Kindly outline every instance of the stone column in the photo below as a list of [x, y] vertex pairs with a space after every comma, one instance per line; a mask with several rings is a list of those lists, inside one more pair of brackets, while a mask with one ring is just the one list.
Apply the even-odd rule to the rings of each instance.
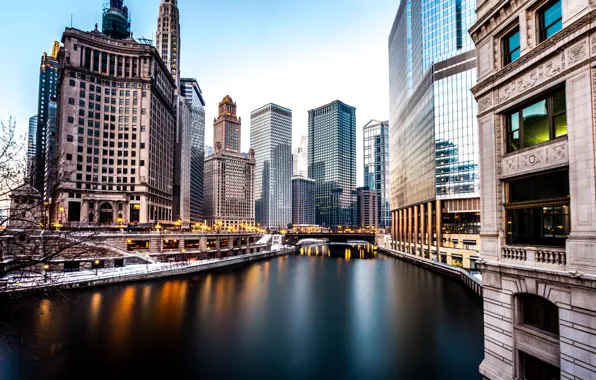
[[418, 219], [419, 208], [416, 204], [416, 206], [414, 206], [414, 216], [413, 227], [414, 225], [413, 241], [414, 245], [413, 246], [413, 253], [414, 255], [418, 255], [418, 242], [419, 238]]
[[207, 238], [205, 236], [201, 236], [200, 239], [200, 244], [199, 242], [200, 250], [202, 251], [206, 251], [207, 249]]
[[425, 244], [426, 240], [425, 231], [425, 206], [426, 205], [422, 204], [419, 206], [420, 212], [420, 252], [421, 256], [425, 256]]
[[398, 210], [397, 212], [398, 218], [398, 232], [397, 245], [398, 243], [397, 249], [401, 251], [402, 250], [403, 232], [403, 215], [402, 210]]
[[428, 230], [427, 242], [429, 253], [430, 254], [432, 258], [432, 253], [431, 249], [432, 245], [432, 233], [433, 235], [432, 226], [432, 202], [428, 202], [427, 205], [427, 232]]
[[412, 207], [408, 207], [407, 212], [407, 229], [406, 248], [405, 252], [411, 253], [411, 251], [412, 235]]
[[596, 80], [596, 70], [586, 69], [566, 81], [567, 117], [569, 127], [568, 134], [569, 177], [570, 191], [570, 213], [571, 230], [566, 245], [568, 267], [582, 271], [593, 272], [596, 268], [596, 202], [595, 191], [596, 185], [595, 166], [595, 133], [593, 129], [594, 121], [592, 111], [593, 93], [596, 93], [596, 85], [591, 79]]
[[435, 213], [436, 213], [435, 217], [436, 217], [435, 221], [436, 225], [435, 227], [436, 239], [436, 244], [437, 256], [440, 260], [440, 248], [442, 244], [442, 234], [441, 230], [442, 224], [442, 208], [441, 201], [437, 199], [436, 202]]

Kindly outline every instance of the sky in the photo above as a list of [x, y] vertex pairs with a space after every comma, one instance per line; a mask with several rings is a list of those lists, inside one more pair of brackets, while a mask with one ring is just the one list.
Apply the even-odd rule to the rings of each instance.
[[[181, 76], [197, 78], [206, 100], [206, 144], [211, 146], [213, 139], [213, 122], [219, 102], [228, 94], [237, 103], [239, 115], [242, 119], [242, 150], [247, 151], [250, 146], [250, 112], [268, 103], [274, 103], [293, 110], [293, 145], [298, 144], [301, 135], [307, 135], [308, 111], [338, 99], [356, 108], [357, 132], [357, 185], [363, 184], [363, 151], [362, 128], [370, 119], [389, 120], [387, 40], [400, 0], [178, 0], [181, 29]], [[102, 6], [109, 0], [23, 0], [17, 1], [1, 0], [0, 45], [5, 53], [0, 63], [0, 121], [7, 122], [11, 116], [16, 121], [19, 134], [26, 135], [29, 118], [37, 112], [37, 102], [40, 58], [44, 52], [50, 52], [53, 41], [60, 40], [65, 27], [71, 26], [83, 30], [92, 30], [96, 22], [101, 30]], [[124, 0], [132, 15], [132, 36], [154, 39], [160, 0]]]

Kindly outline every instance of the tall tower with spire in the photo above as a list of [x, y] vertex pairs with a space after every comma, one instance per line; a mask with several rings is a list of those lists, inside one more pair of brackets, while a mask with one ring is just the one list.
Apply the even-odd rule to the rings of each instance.
[[180, 80], [180, 35], [179, 12], [177, 4], [177, 0], [161, 0], [158, 21], [158, 25], [156, 35], [156, 47], [164, 62], [174, 78], [178, 87]]
[[241, 119], [237, 116], [236, 109], [237, 107], [235, 102], [227, 94], [219, 105], [219, 110], [217, 119], [214, 120], [214, 143], [216, 150], [220, 149], [229, 152], [240, 153], [241, 145]]

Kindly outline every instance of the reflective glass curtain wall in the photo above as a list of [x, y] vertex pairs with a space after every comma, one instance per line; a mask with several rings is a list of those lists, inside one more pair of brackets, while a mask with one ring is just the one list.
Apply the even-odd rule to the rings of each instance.
[[383, 122], [372, 120], [364, 127], [364, 187], [377, 191], [378, 208], [378, 226], [381, 228], [386, 228], [391, 226], [391, 219], [389, 197], [389, 121]]
[[308, 170], [309, 178], [315, 180], [316, 204], [316, 223], [325, 226], [338, 226], [355, 225], [355, 196], [354, 192], [356, 185], [356, 109], [340, 101], [336, 101], [318, 108], [309, 111], [308, 132]]

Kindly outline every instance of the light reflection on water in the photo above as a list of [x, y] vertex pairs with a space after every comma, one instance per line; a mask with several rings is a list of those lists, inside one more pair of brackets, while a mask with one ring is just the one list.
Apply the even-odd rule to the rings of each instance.
[[[105, 287], [70, 293], [73, 299], [31, 300], [22, 303], [17, 313], [7, 314], [10, 307], [0, 309], [0, 321], [8, 318], [25, 333], [30, 343], [19, 351], [0, 342], [0, 379], [62, 379], [76, 373], [108, 378], [127, 373], [153, 378], [158, 373], [167, 373], [172, 378], [317, 379], [478, 378], [478, 366], [482, 358], [482, 318], [481, 305], [472, 293], [458, 283], [409, 264], [379, 254], [375, 247], [366, 244], [332, 245], [303, 247], [296, 255], [179, 278]], [[30, 354], [39, 359], [31, 361]]]

